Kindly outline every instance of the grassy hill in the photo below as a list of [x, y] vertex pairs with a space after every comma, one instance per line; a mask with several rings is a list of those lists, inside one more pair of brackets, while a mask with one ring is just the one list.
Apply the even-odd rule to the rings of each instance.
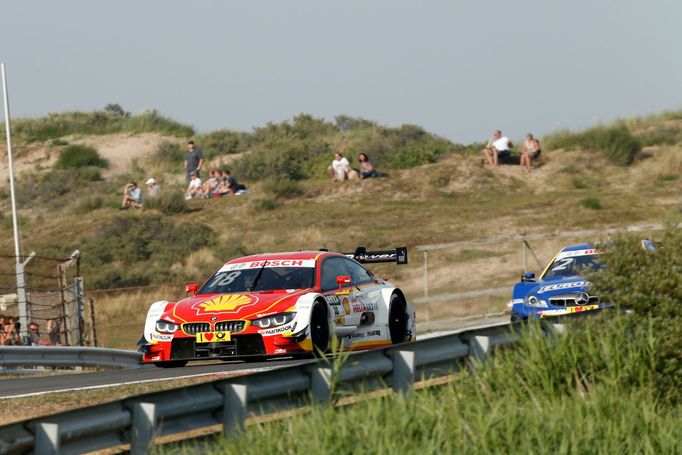
[[[154, 112], [157, 123], [111, 109], [89, 114], [56, 114], [46, 118], [17, 120], [15, 143], [17, 184], [23, 250], [61, 257], [78, 248], [82, 253], [81, 269], [88, 290], [153, 285], [175, 285], [116, 295], [94, 294], [102, 303], [100, 316], [106, 323], [126, 313], [132, 331], [141, 325], [148, 303], [158, 297], [181, 297], [180, 283], [200, 280], [227, 260], [246, 253], [326, 247], [335, 250], [351, 250], [360, 244], [374, 249], [468, 240], [514, 234], [588, 229], [679, 219], [682, 160], [682, 112], [622, 121], [580, 132], [561, 131], [543, 138], [543, 161], [531, 174], [523, 174], [518, 166], [483, 168], [478, 145], [457, 145], [411, 125], [391, 129], [366, 120], [341, 116], [331, 123], [302, 114], [288, 122], [267, 125], [249, 132], [219, 131], [201, 135]], [[520, 245], [502, 244], [486, 247], [445, 251], [429, 258], [431, 292], [459, 291], [512, 284], [521, 271]], [[249, 187], [249, 195], [187, 202], [178, 197], [184, 184], [181, 160], [186, 140], [192, 137], [207, 156], [209, 168], [231, 167], [238, 180]], [[337, 150], [354, 159], [364, 150], [389, 177], [332, 184], [324, 170]], [[117, 212], [124, 183], [131, 178], [142, 182], [151, 175], [160, 181], [168, 200], [148, 210]], [[374, 269], [398, 283], [412, 296], [421, 295], [423, 283], [422, 258], [412, 249], [410, 266], [398, 268], [386, 264]], [[89, 146], [108, 162], [104, 167], [68, 167], [58, 170], [55, 165], [66, 148], [75, 146]], [[13, 252], [9, 200], [5, 189], [0, 200], [0, 252]], [[533, 245], [542, 262], [548, 260], [564, 241], [549, 241]], [[124, 344], [136, 337], [126, 335]]]

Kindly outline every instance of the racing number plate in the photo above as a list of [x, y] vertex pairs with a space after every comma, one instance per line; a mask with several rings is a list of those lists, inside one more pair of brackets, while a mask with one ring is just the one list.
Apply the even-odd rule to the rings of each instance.
[[223, 332], [200, 332], [196, 334], [196, 343], [222, 342], [231, 341], [230, 331], [225, 331]]

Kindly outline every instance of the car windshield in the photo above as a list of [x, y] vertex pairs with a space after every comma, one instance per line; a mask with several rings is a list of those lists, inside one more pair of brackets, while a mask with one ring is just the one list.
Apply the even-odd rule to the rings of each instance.
[[560, 254], [548, 268], [543, 278], [547, 278], [567, 276], [580, 275], [586, 271], [595, 271], [605, 267], [602, 263], [598, 261], [595, 254], [589, 254], [564, 257]]
[[268, 266], [241, 270], [220, 270], [210, 277], [200, 289], [197, 294], [205, 294], [262, 291], [298, 289], [304, 289], [313, 287], [315, 267], [266, 267]]

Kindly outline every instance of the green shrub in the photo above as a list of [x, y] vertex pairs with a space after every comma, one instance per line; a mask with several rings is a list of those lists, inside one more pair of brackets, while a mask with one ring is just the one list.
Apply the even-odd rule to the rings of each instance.
[[263, 210], [266, 211], [270, 211], [275, 210], [278, 206], [278, 202], [273, 199], [265, 197], [261, 197], [252, 200], [252, 206], [255, 210], [259, 211]]
[[599, 198], [593, 197], [590, 197], [583, 199], [580, 201], [580, 205], [586, 208], [588, 208], [594, 210], [599, 210], [603, 208], [603, 207]]
[[175, 167], [184, 161], [184, 154], [181, 147], [178, 143], [167, 141], [161, 141], [156, 148], [154, 155], [157, 163]]
[[196, 136], [195, 141], [200, 147], [204, 154], [206, 160], [210, 160], [217, 156], [239, 153], [247, 151], [251, 143], [251, 136], [248, 134], [224, 129]]
[[612, 163], [625, 166], [632, 163], [636, 155], [641, 149], [641, 142], [631, 134], [627, 127], [621, 124], [611, 126], [598, 126], [580, 133], [574, 133], [565, 130], [556, 132], [544, 138], [544, 145], [548, 150], [563, 149], [580, 149], [600, 152]]
[[75, 214], [87, 214], [97, 209], [104, 207], [104, 201], [102, 197], [98, 196], [90, 196], [92, 197], [87, 197], [79, 201], [77, 205], [75, 206], [74, 211]]
[[303, 194], [303, 190], [298, 182], [288, 179], [270, 179], [265, 182], [264, 187], [265, 191], [272, 194], [276, 197], [283, 198], [292, 198]]
[[51, 141], [51, 145], [56, 146], [64, 146], [69, 145], [69, 142], [61, 139], [54, 139]]
[[100, 157], [97, 151], [92, 147], [81, 145], [70, 145], [63, 149], [55, 165], [55, 169], [74, 169], [88, 166], [104, 168], [108, 168], [108, 162]]
[[189, 212], [189, 208], [185, 199], [184, 194], [180, 191], [167, 191], [169, 192], [162, 191], [158, 197], [154, 198], [144, 198], [144, 204], [145, 208], [152, 209], [156, 209], [167, 215]]

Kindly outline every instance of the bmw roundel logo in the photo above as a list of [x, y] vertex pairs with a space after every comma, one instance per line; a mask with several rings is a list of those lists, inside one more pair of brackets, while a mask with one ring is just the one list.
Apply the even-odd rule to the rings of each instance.
[[584, 292], [581, 292], [576, 294], [575, 301], [577, 305], [584, 305], [588, 303], [589, 303], [589, 298], [590, 298], [588, 294]]
[[211, 321], [213, 321], [217, 320], [217, 317], [216, 316], [212, 316], [211, 319]]

